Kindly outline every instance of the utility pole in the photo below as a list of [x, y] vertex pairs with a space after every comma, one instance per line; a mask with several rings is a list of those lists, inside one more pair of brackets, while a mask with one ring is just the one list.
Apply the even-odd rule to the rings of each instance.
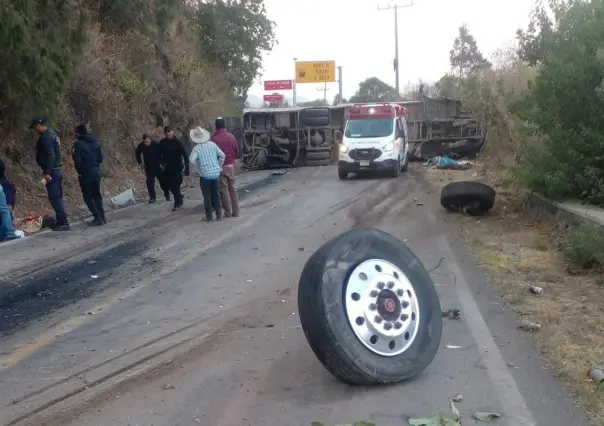
[[342, 101], [343, 97], [343, 91], [342, 72], [342, 66], [338, 66], [337, 68], [338, 70], [338, 74], [339, 94], [339, 102], [340, 104], [344, 102]]
[[395, 54], [394, 63], [395, 77], [396, 91], [400, 96], [399, 71], [399, 60], [398, 37], [398, 8], [409, 7], [413, 5], [413, 0], [410, 0], [410, 3], [402, 6], [395, 3], [394, 5], [389, 5], [386, 7], [378, 7], [378, 10], [389, 10], [393, 9], [394, 11], [395, 40]]
[[327, 93], [330, 89], [327, 86], [327, 82], [325, 82], [323, 88], [318, 88], [317, 91], [319, 91], [323, 92], [323, 101], [325, 105], [326, 103]]
[[297, 79], [296, 70], [295, 72], [297, 58], [293, 58], [294, 64], [294, 77], [292, 83], [293, 106], [294, 107], [298, 106], [297, 105], [297, 101], [296, 82], [296, 77]]

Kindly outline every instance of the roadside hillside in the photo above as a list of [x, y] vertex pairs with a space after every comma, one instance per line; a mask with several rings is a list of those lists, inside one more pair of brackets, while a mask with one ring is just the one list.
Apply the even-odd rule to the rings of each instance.
[[0, 43], [4, 46], [0, 54], [3, 66], [0, 70], [0, 158], [6, 162], [8, 174], [18, 188], [17, 217], [50, 211], [34, 155], [35, 140], [26, 130], [31, 115], [44, 115], [61, 137], [66, 177], [65, 192], [69, 211], [75, 215], [83, 204], [69, 152], [73, 137], [73, 128], [80, 123], [87, 123], [100, 140], [105, 153], [103, 190], [107, 197], [133, 186], [144, 191], [142, 174], [135, 166], [133, 145], [147, 132], [159, 139], [164, 125], [171, 125], [186, 143], [189, 128], [211, 123], [216, 116], [238, 114], [250, 86], [261, 70], [261, 53], [272, 48], [274, 40], [274, 24], [267, 17], [262, 0], [212, 0], [201, 3], [181, 0], [133, 0], [122, 4], [103, 0], [83, 1], [33, 0], [28, 2], [1, 2], [0, 7]]

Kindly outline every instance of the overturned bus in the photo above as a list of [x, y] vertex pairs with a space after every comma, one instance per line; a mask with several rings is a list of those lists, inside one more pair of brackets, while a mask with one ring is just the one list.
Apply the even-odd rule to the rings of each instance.
[[343, 116], [333, 118], [331, 108], [327, 107], [288, 107], [284, 108], [256, 108], [244, 109], [242, 119], [242, 165], [248, 169], [262, 169], [274, 167], [287, 167], [328, 165], [337, 160], [337, 145], [341, 138], [344, 122]]
[[[405, 107], [408, 113], [407, 119], [408, 131], [409, 157], [414, 160], [425, 160], [439, 155], [462, 156], [474, 156], [481, 152], [484, 146], [487, 131], [483, 123], [468, 110], [464, 108], [460, 100], [447, 98], [431, 98], [424, 96], [422, 100], [391, 102]], [[342, 120], [344, 129], [346, 113], [353, 105], [349, 103], [330, 107], [333, 121]]]

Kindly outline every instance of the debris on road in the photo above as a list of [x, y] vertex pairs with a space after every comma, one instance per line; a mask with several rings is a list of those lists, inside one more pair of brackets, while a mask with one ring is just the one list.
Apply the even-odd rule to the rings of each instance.
[[534, 332], [538, 331], [542, 328], [541, 324], [532, 322], [527, 320], [523, 319], [520, 324], [517, 328], [520, 330], [530, 332]]
[[461, 313], [459, 309], [450, 309], [447, 311], [443, 311], [442, 313], [442, 317], [451, 319], [458, 320], [461, 318]]
[[599, 385], [604, 384], [604, 367], [599, 365], [595, 365], [590, 368], [590, 369], [588, 373], [594, 382]]
[[448, 170], [466, 170], [470, 169], [473, 165], [472, 163], [466, 160], [454, 160], [449, 157], [445, 156], [436, 156], [426, 161], [426, 165], [434, 164], [437, 169]]
[[456, 395], [452, 398], [453, 402], [458, 402], [456, 403], [462, 402], [463, 398], [463, 396], [462, 394], [458, 394]]
[[99, 277], [98, 275], [91, 275], [91, 278], [96, 279], [100, 278]]
[[166, 390], [174, 390], [175, 388], [176, 387], [170, 384], [164, 384], [163, 389]]
[[86, 263], [89, 265], [93, 265], [99, 263], [95, 260], [91, 260]]
[[462, 347], [463, 346], [453, 345], [446, 345], [446, 348], [449, 349], [461, 349]]
[[530, 292], [536, 295], [541, 295], [543, 292], [544, 291], [542, 287], [532, 286], [530, 286], [529, 289]]
[[477, 420], [475, 421], [488, 422], [501, 418], [501, 415], [497, 413], [491, 412], [477, 412], [472, 415], [472, 419]]

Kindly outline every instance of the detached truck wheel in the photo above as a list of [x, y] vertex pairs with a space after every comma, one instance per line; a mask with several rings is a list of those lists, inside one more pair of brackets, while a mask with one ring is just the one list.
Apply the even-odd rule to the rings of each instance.
[[339, 235], [326, 243], [310, 257], [304, 268], [299, 282], [298, 303], [301, 324], [308, 342], [321, 363], [342, 382], [353, 385], [370, 385], [400, 382], [416, 375], [425, 369], [433, 360], [440, 344], [442, 329], [442, 313], [435, 287], [427, 271], [411, 250], [397, 239], [379, 230], [356, 228]]
[[466, 213], [473, 216], [479, 216], [484, 214], [494, 206], [496, 195], [495, 190], [489, 186], [480, 182], [470, 181], [452, 182], [441, 189], [441, 205], [449, 211]]

